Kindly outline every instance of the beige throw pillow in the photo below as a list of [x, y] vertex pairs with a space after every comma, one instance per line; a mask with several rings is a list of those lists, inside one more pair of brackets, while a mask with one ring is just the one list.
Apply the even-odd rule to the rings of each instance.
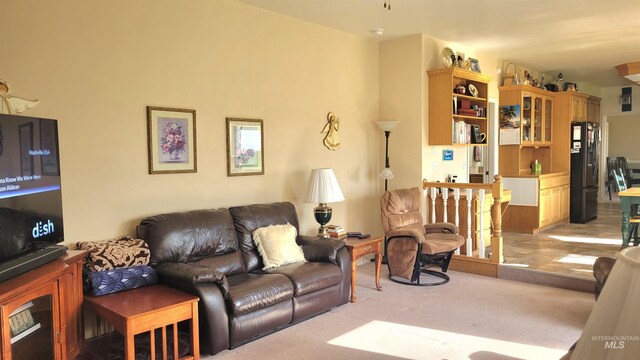
[[264, 265], [263, 270], [274, 268], [288, 264], [306, 261], [301, 247], [296, 244], [296, 228], [289, 224], [284, 225], [272, 225], [254, 230], [253, 235], [253, 239], [262, 258]]

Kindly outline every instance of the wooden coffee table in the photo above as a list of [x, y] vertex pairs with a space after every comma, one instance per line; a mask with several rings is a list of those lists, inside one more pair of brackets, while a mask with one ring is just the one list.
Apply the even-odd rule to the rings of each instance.
[[382, 258], [381, 247], [383, 237], [371, 237], [363, 239], [360, 239], [356, 237], [348, 237], [343, 240], [351, 256], [352, 263], [351, 286], [351, 295], [350, 302], [356, 302], [356, 280], [357, 260], [362, 257], [369, 254], [375, 254], [375, 284], [378, 291], [382, 291], [382, 288], [380, 284], [380, 271]]
[[84, 303], [85, 309], [94, 312], [97, 316], [111, 324], [125, 339], [125, 360], [135, 360], [135, 352], [134, 335], [146, 332], [150, 332], [150, 341], [151, 359], [155, 359], [155, 329], [162, 328], [162, 344], [163, 358], [167, 359], [167, 326], [173, 331], [173, 358], [178, 360], [178, 338], [177, 323], [186, 320], [191, 320], [191, 347], [192, 355], [180, 358], [180, 360], [199, 360], [199, 356], [198, 297], [163, 285], [159, 284], [102, 296], [84, 296]]

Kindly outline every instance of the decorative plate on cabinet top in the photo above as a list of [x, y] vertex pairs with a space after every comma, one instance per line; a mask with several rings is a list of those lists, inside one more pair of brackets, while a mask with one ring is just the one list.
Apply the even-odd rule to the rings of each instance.
[[453, 66], [454, 53], [453, 50], [448, 47], [445, 47], [441, 52], [441, 59], [444, 66], [448, 68]]
[[478, 90], [475, 85], [471, 84], [468, 85], [468, 90], [470, 94], [474, 97], [478, 97], [479, 93]]

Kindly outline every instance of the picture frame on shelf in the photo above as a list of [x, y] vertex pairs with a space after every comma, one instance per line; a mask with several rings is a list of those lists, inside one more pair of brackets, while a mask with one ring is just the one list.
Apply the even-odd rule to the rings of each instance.
[[264, 132], [262, 119], [252, 119], [234, 118], [226, 117], [226, 124], [227, 176], [264, 175]]
[[469, 58], [468, 60], [470, 64], [470, 69], [471, 71], [481, 73], [481, 71], [478, 60], [473, 58]]
[[162, 174], [197, 173], [196, 120], [196, 111], [192, 109], [147, 106], [148, 155], [149, 167], [149, 174]]

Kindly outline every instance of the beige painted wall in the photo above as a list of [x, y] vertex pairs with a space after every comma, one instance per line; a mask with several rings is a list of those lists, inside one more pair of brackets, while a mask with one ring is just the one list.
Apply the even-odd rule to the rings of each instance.
[[632, 113], [640, 113], [640, 86], [629, 81], [628, 85], [615, 87], [607, 87], [601, 89], [601, 114], [605, 115], [626, 114], [621, 111], [620, 97], [623, 87], [632, 87]]
[[[414, 35], [397, 39], [380, 42], [380, 120], [396, 120], [401, 121], [392, 132], [389, 140], [390, 156], [390, 164], [395, 176], [388, 184], [388, 189], [408, 188], [420, 186], [422, 177], [421, 162], [421, 155], [423, 124], [422, 61], [422, 35]], [[380, 163], [384, 166], [384, 150], [383, 148]]]
[[[498, 60], [489, 54], [476, 53], [473, 49], [460, 44], [450, 44], [423, 34], [380, 42], [380, 114], [382, 120], [401, 120], [400, 124], [394, 130], [390, 140], [391, 167], [397, 177], [389, 182], [389, 189], [419, 186], [422, 178], [432, 181], [444, 181], [446, 174], [455, 174], [461, 179], [467, 179], [469, 165], [466, 146], [428, 146], [428, 78], [426, 74], [428, 70], [441, 68], [440, 51], [447, 45], [458, 51], [465, 52], [465, 56], [478, 58], [484, 73], [497, 78]], [[489, 84], [489, 97], [498, 97], [498, 85], [496, 79]], [[446, 148], [454, 151], [454, 161], [442, 161], [442, 152]]]
[[630, 160], [640, 160], [640, 151], [638, 147], [640, 136], [640, 114], [624, 116], [612, 116], [607, 119], [609, 123], [608, 132], [609, 140], [608, 156], [622, 157], [626, 157]]
[[[378, 203], [381, 185], [376, 175], [381, 168], [383, 137], [372, 121], [379, 120], [378, 43], [226, 0], [206, 1], [72, 1], [1, 0], [0, 11], [0, 77], [12, 84], [13, 95], [40, 98], [42, 104], [25, 114], [59, 119], [66, 242], [100, 239], [132, 232], [142, 216], [165, 212], [287, 200], [296, 203], [303, 233], [313, 233], [317, 226], [312, 215], [313, 204], [302, 203], [307, 177], [313, 167], [333, 167], [347, 201], [334, 204], [334, 223], [345, 225], [347, 229], [378, 233], [380, 226]], [[145, 107], [149, 105], [192, 108], [197, 110], [198, 173], [194, 174], [148, 175]], [[261, 118], [265, 124], [265, 176], [226, 177], [225, 120], [227, 116]], [[343, 145], [337, 152], [324, 148], [321, 133], [328, 111], [336, 112], [341, 122], [339, 134]]]

